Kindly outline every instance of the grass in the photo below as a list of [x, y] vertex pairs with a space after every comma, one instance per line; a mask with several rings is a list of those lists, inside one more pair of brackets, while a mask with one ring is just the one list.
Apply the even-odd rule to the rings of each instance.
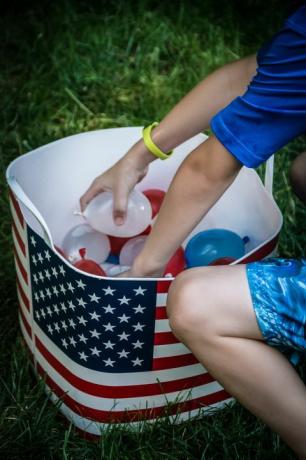
[[[17, 306], [8, 203], [4, 176], [7, 165], [16, 157], [34, 148], [59, 138], [82, 131], [120, 126], [142, 125], [162, 118], [181, 97], [209, 72], [226, 62], [255, 51], [280, 26], [285, 9], [282, 3], [274, 1], [215, 2], [211, 0], [170, 2], [135, 1], [85, 2], [60, 1], [56, 2], [25, 2], [20, 6], [13, 0], [0, 17], [0, 40], [1, 136], [1, 220], [0, 224], [1, 252], [0, 291], [1, 298], [0, 321], [0, 455], [6, 459], [110, 459], [243, 459], [293, 459], [290, 449], [263, 424], [237, 404], [213, 416], [176, 426], [166, 422], [156, 424], [137, 434], [128, 433], [115, 427], [108, 431], [97, 444], [84, 440], [58, 416], [58, 408], [48, 402], [41, 383], [36, 382], [22, 347], [17, 320]], [[275, 197], [284, 215], [284, 225], [280, 242], [280, 254], [287, 257], [302, 255], [306, 240], [304, 229], [306, 214], [305, 209], [291, 193], [287, 172], [294, 156], [305, 148], [305, 139], [299, 139], [289, 144], [276, 156]], [[298, 371], [304, 376], [304, 370], [301, 366]]]

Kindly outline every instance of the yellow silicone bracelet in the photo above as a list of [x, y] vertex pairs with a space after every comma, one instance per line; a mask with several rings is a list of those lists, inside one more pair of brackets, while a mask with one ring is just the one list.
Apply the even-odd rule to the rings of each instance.
[[159, 124], [158, 122], [153, 122], [152, 124], [147, 126], [143, 128], [143, 138], [145, 145], [150, 152], [154, 155], [163, 160], [169, 158], [173, 151], [174, 150], [168, 151], [170, 152], [165, 153], [161, 150], [159, 148], [153, 141], [151, 137], [151, 132], [153, 128]]

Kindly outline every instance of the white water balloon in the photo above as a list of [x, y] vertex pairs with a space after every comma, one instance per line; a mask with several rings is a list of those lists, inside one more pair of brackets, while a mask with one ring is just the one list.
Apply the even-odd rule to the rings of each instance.
[[92, 199], [82, 214], [88, 223], [92, 227], [96, 230], [111, 236], [126, 237], [134, 236], [144, 231], [150, 223], [152, 218], [152, 210], [151, 205], [147, 197], [142, 193], [134, 189], [129, 195], [126, 219], [122, 225], [116, 225], [113, 219], [113, 196], [112, 192], [103, 192]]
[[72, 228], [65, 236], [61, 247], [67, 256], [69, 261], [73, 263], [81, 258], [79, 250], [85, 247], [86, 251], [86, 257], [100, 264], [106, 260], [110, 252], [110, 245], [109, 238], [105, 235], [95, 230], [87, 224], [81, 224]]
[[145, 243], [147, 236], [143, 235], [144, 236], [139, 236], [131, 239], [126, 242], [123, 246], [120, 252], [119, 259], [120, 265], [128, 266], [132, 266], [133, 263], [136, 257], [141, 251]]

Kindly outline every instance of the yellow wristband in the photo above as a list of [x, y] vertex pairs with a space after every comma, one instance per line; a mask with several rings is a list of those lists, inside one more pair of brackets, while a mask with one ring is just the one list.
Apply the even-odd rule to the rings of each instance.
[[165, 153], [161, 150], [159, 148], [153, 141], [151, 137], [151, 130], [160, 123], [156, 122], [155, 122], [143, 128], [143, 138], [145, 145], [150, 152], [154, 155], [163, 160], [169, 158], [173, 151], [174, 150], [168, 151], [170, 152]]

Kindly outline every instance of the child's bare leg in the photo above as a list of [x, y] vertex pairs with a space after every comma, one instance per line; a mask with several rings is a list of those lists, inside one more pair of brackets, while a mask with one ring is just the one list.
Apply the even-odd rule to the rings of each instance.
[[168, 294], [167, 311], [174, 334], [187, 346], [214, 377], [236, 398], [247, 408], [266, 423], [286, 441], [301, 459], [306, 459], [306, 387], [288, 360], [277, 350], [264, 343], [253, 308], [244, 266], [234, 266], [230, 267], [207, 267], [190, 269], [182, 273], [173, 281]]

